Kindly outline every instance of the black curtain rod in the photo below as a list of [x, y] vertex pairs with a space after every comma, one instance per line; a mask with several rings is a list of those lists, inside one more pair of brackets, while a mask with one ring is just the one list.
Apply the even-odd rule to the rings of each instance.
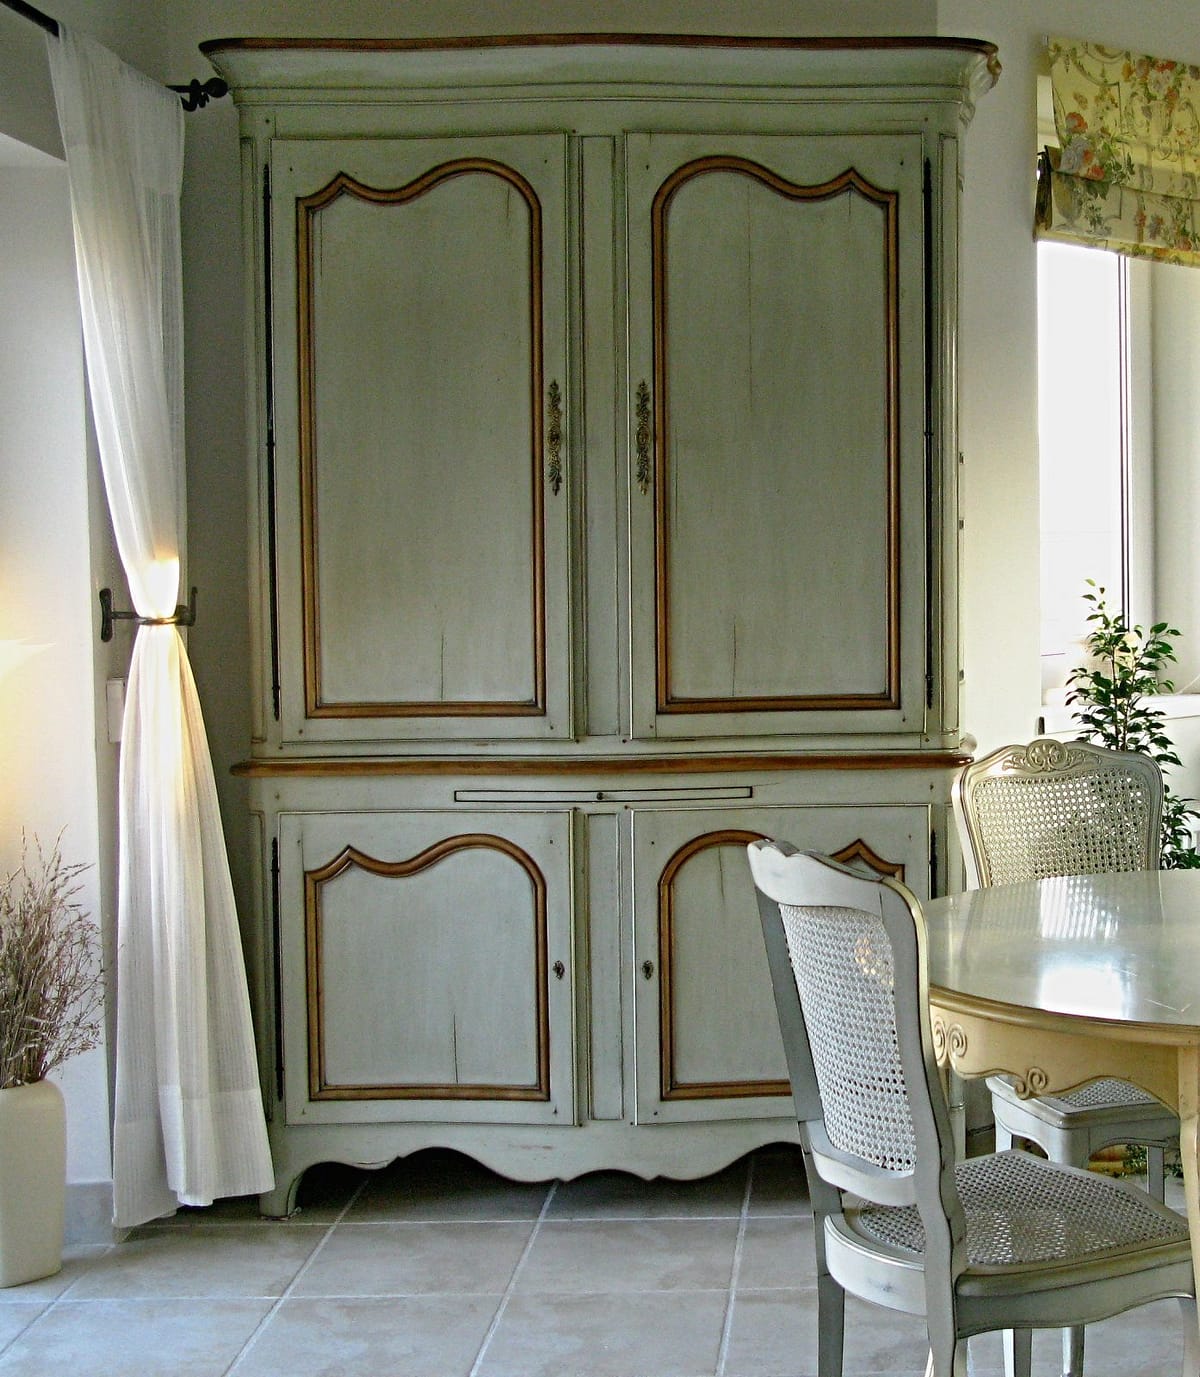
[[[194, 78], [187, 86], [169, 85], [168, 89], [180, 93], [183, 108], [187, 113], [203, 107], [211, 100], [225, 96], [228, 91], [227, 83], [219, 77], [213, 77], [203, 83]], [[0, 0], [2, 4], [17, 14], [31, 21], [57, 38], [60, 31], [58, 21], [23, 0]]]

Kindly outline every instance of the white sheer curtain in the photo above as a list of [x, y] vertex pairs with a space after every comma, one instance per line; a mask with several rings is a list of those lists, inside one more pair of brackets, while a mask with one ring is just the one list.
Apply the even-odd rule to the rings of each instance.
[[[262, 1107], [237, 919], [202, 715], [183, 641], [174, 625], [140, 626], [129, 671], [121, 757], [114, 1192], [114, 1223], [129, 1227], [187, 1204], [205, 1204], [220, 1196], [263, 1192], [274, 1185]], [[177, 606], [185, 493], [182, 390], [182, 308], [179, 206], [183, 159], [183, 115], [178, 98], [100, 46], [63, 28], [47, 45], [68, 166], [88, 375], [103, 472], [117, 542], [136, 609], [143, 618], [170, 617]]]

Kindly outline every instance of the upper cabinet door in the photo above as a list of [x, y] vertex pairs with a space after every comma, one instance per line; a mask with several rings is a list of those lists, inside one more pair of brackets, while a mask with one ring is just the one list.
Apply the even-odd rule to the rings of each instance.
[[271, 152], [270, 280], [275, 452], [274, 650], [279, 669], [281, 736], [285, 742], [449, 738], [562, 739], [570, 736], [567, 406], [566, 140], [563, 135], [429, 139], [274, 141]]
[[633, 731], [638, 736], [919, 733], [923, 731], [927, 673], [925, 277], [922, 138], [918, 135], [724, 136], [631, 135], [627, 143], [630, 307], [630, 583]]

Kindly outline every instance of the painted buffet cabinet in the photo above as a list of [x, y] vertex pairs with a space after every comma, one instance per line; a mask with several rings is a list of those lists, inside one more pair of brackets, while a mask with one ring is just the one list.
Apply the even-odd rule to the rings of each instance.
[[776, 40], [591, 36], [394, 42], [238, 39], [204, 45], [240, 105], [250, 314], [255, 742], [246, 762], [261, 865], [261, 959], [252, 971], [277, 1178], [263, 1210], [286, 1214], [304, 1168], [323, 1159], [379, 1164], [429, 1145], [454, 1147], [519, 1180], [610, 1169], [695, 1177], [796, 1130], [744, 844], [765, 834], [901, 876], [922, 896], [942, 886], [949, 861], [948, 788], [960, 762], [954, 351], [960, 136], [997, 69], [991, 45], [958, 39]]

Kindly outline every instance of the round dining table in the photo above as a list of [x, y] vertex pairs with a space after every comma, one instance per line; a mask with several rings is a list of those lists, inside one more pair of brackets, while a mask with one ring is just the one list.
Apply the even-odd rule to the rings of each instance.
[[1024, 1096], [1065, 1090], [1096, 1078], [1113, 1076], [1137, 1084], [1180, 1113], [1181, 1156], [1194, 1267], [1200, 1282], [1200, 906], [1200, 871], [1152, 871], [1063, 877], [989, 887], [925, 902], [931, 1023], [938, 1062], [965, 1078], [1008, 1072]]

